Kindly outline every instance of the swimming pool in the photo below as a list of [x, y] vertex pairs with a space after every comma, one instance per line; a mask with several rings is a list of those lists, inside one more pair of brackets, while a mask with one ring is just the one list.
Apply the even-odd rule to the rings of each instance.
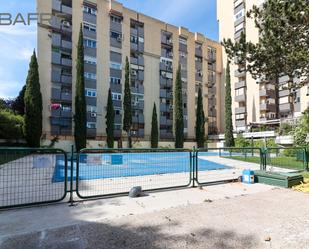
[[[104, 154], [95, 154], [81, 155], [79, 167], [79, 180], [87, 180], [111, 178], [129, 177], [136, 176], [156, 175], [176, 173], [183, 173], [190, 172], [190, 152], [166, 152], [164, 153], [160, 152], [158, 153], [126, 153]], [[209, 152], [200, 152], [198, 160], [199, 170], [204, 171], [228, 169], [231, 167], [213, 162], [205, 159], [205, 156], [217, 156], [217, 153]], [[59, 156], [57, 156], [56, 165], [53, 177], [53, 182], [60, 182], [64, 181], [65, 171], [65, 161]], [[122, 162], [117, 164], [112, 164], [112, 156], [116, 155], [121, 157]], [[76, 181], [76, 162], [74, 162], [73, 169], [73, 177]], [[70, 163], [68, 166], [68, 177], [70, 180]]]

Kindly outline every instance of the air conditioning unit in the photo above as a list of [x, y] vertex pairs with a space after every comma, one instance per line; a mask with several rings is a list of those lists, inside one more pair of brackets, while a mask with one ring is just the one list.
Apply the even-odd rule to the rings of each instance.
[[68, 28], [72, 26], [71, 25], [70, 22], [66, 21], [63, 21], [62, 24], [63, 26]]
[[118, 36], [117, 39], [118, 42], [122, 42], [122, 40], [123, 40], [121, 36]]
[[173, 52], [169, 52], [168, 55], [170, 57], [174, 56], [173, 55]]
[[173, 42], [171, 38], [166, 41], [170, 44], [174, 43]]
[[97, 114], [95, 113], [91, 113], [91, 117], [95, 118], [96, 116], [97, 118]]
[[137, 76], [137, 72], [135, 70], [131, 70], [131, 75], [136, 76]]

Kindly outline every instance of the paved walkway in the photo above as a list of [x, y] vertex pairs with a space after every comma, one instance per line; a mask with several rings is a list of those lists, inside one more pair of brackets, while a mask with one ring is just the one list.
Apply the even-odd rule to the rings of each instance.
[[309, 216], [308, 212], [309, 200], [309, 195], [285, 189], [276, 188], [260, 184], [246, 185], [239, 183], [234, 183], [208, 187], [153, 193], [141, 198], [133, 199], [126, 197], [84, 202], [70, 208], [67, 204], [0, 212], [0, 248], [28, 249], [37, 248], [73, 248], [140, 249], [187, 248], [191, 249], [224, 248], [288, 248], [298, 249], [309, 248]]

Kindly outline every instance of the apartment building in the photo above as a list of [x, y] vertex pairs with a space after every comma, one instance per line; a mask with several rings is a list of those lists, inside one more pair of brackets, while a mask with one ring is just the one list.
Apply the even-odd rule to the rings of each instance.
[[83, 28], [84, 44], [85, 93], [87, 106], [87, 135], [89, 139], [104, 140], [106, 127], [105, 120], [108, 90], [111, 89], [115, 113], [115, 137], [119, 138], [126, 135], [122, 130], [124, 81], [125, 75], [125, 61], [127, 56], [130, 63], [130, 77], [132, 98], [133, 118], [132, 134], [135, 140], [146, 141], [150, 139], [152, 111], [154, 103], [156, 104], [160, 129], [160, 140], [173, 141], [173, 91], [177, 69], [180, 64], [183, 93], [184, 129], [186, 140], [195, 140], [195, 115], [197, 92], [199, 86], [203, 91], [205, 113], [208, 117], [207, 132], [214, 133], [222, 131], [222, 121], [221, 94], [222, 90], [221, 77], [222, 67], [221, 60], [222, 54], [220, 44], [208, 39], [201, 34], [191, 32], [186, 28], [174, 26], [124, 7], [121, 3], [111, 0], [38, 0], [38, 12], [53, 13], [51, 25], [39, 24], [38, 29], [38, 58], [41, 86], [44, 106], [43, 119], [43, 131], [45, 138], [49, 139], [57, 135], [62, 139], [72, 139], [74, 113], [78, 111], [74, 109], [75, 84], [76, 80], [76, 61], [78, 37], [81, 23]]
[[[232, 93], [233, 102], [232, 107], [233, 115], [234, 129], [239, 132], [248, 131], [253, 124], [278, 124], [282, 122], [292, 121], [298, 118], [301, 114], [308, 106], [309, 96], [309, 92], [307, 87], [297, 90], [285, 90], [288, 83], [288, 77], [281, 77], [279, 80], [279, 86], [278, 90], [273, 83], [264, 79], [254, 80], [249, 73], [244, 70], [245, 65], [240, 63], [236, 58], [231, 65]], [[242, 32], [246, 34], [246, 39], [253, 42], [257, 42], [259, 37], [258, 31], [254, 25], [254, 21], [246, 16], [246, 12], [251, 9], [253, 5], [262, 6], [264, 0], [234, 0], [228, 1], [222, 0], [218, 0], [217, 14], [219, 22], [219, 36], [221, 42], [225, 38], [229, 38], [235, 41], [239, 40]], [[223, 48], [223, 65], [226, 65], [227, 57]]]

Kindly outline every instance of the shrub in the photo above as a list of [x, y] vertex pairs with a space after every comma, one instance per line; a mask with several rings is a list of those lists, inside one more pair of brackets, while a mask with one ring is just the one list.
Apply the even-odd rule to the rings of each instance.
[[24, 121], [23, 117], [19, 115], [14, 115], [11, 111], [7, 110], [1, 110], [0, 113], [0, 138], [5, 139], [19, 139], [23, 138], [23, 131], [22, 126], [23, 128]]

